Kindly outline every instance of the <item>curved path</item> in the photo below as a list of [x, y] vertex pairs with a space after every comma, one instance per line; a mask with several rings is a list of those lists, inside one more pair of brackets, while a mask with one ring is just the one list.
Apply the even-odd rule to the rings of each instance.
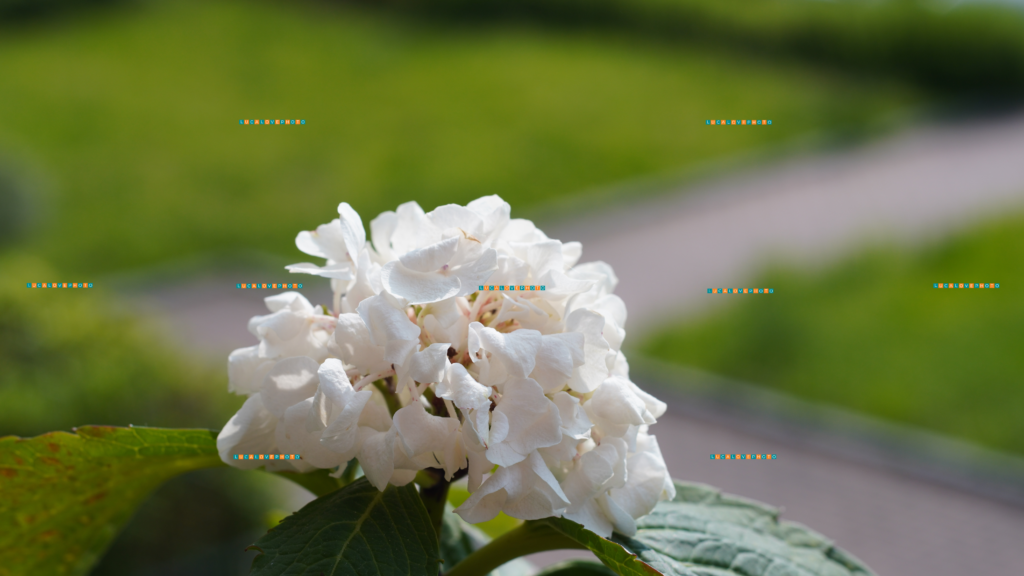
[[[865, 239], [885, 238], [903, 242], [924, 241], [1006, 208], [1024, 205], [1024, 116], [975, 124], [919, 129], [861, 149], [799, 159], [698, 185], [682, 194], [626, 205], [545, 228], [551, 237], [584, 242], [584, 260], [603, 260], [614, 266], [620, 280], [618, 291], [630, 311], [629, 330], [633, 338], [668, 311], [698, 315], [722, 300], [705, 296], [707, 287], [734, 287], [752, 279], [768, 257], [783, 257], [801, 265], [815, 265], [862, 245]], [[862, 463], [744, 429], [713, 413], [685, 412], [678, 400], [655, 429], [674, 476], [707, 483], [783, 507], [784, 517], [814, 526], [875, 568], [881, 576], [949, 576], [1024, 573], [1024, 509]], [[230, 279], [208, 279], [149, 295], [184, 342], [223, 359], [231, 348], [251, 343], [244, 324], [250, 315], [262, 313], [261, 294], [233, 289]], [[709, 462], [708, 453], [776, 452], [781, 459], [764, 463]], [[535, 558], [544, 564], [566, 555], [562, 553], [545, 553]]]
[[630, 314], [629, 329], [635, 334], [669, 312], [699, 314], [723, 299], [706, 297], [707, 287], [740, 287], [762, 268], [767, 259], [782, 257], [797, 264], [815, 264], [862, 245], [865, 239], [883, 239], [903, 242], [928, 240], [1012, 205], [1024, 205], [1024, 115], [977, 124], [919, 129], [861, 149], [814, 156], [740, 173], [689, 188], [686, 193], [634, 204], [624, 203], [603, 213], [545, 227], [550, 237], [583, 242], [583, 261], [602, 260], [612, 265], [621, 281], [616, 292], [624, 299]]

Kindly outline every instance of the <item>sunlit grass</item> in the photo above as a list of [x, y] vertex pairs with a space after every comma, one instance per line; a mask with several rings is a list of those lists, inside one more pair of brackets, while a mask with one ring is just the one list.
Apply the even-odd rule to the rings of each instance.
[[[875, 83], [793, 65], [609, 34], [547, 30], [512, 25], [479, 28], [417, 21], [345, 7], [217, 0], [149, 3], [126, 12], [104, 11], [80, 20], [43, 24], [0, 37], [0, 142], [9, 153], [32, 164], [47, 184], [34, 194], [39, 214], [27, 247], [65, 271], [103, 273], [201, 253], [253, 249], [291, 256], [294, 234], [324, 222], [341, 200], [349, 202], [367, 218], [413, 198], [427, 208], [496, 193], [511, 201], [517, 210], [620, 180], [678, 169], [825, 130], [861, 131], [868, 122], [921, 99], [902, 85]], [[772, 118], [772, 127], [710, 128], [706, 118]], [[305, 126], [238, 126], [242, 118], [303, 118]]]
[[[785, 270], [773, 270], [750, 284], [773, 286], [776, 292], [769, 298], [736, 298], [727, 309], [696, 323], [669, 328], [648, 338], [640, 347], [643, 353], [665, 360], [695, 366], [801, 396], [962, 437], [1003, 450], [1024, 453], [1024, 420], [1019, 413], [1024, 401], [1024, 335], [1024, 302], [1017, 291], [1024, 283], [1024, 218], [1018, 217], [984, 227], [915, 253], [887, 248], [867, 251], [818, 275]], [[999, 282], [1000, 289], [933, 289], [936, 282]]]

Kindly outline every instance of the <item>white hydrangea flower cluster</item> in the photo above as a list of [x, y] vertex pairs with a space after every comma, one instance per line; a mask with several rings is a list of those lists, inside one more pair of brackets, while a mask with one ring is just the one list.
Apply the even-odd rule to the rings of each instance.
[[[655, 437], [647, 431], [667, 406], [629, 381], [627, 363], [621, 351], [627, 309], [613, 292], [618, 280], [608, 265], [598, 262], [579, 264], [581, 244], [550, 239], [528, 220], [510, 218], [510, 205], [493, 195], [462, 206], [446, 205], [427, 213], [412, 201], [371, 221], [371, 243], [358, 214], [345, 202], [339, 206], [339, 218], [297, 236], [299, 250], [327, 261], [323, 266], [307, 263], [288, 266], [288, 270], [330, 278], [334, 292], [333, 313], [310, 304], [299, 292], [288, 292], [265, 298], [270, 314], [251, 318], [249, 328], [260, 344], [234, 351], [229, 358], [229, 389], [249, 398], [217, 437], [221, 459], [235, 467], [301, 471], [340, 467], [356, 457], [368, 480], [377, 488], [408, 483], [423, 468], [443, 469], [446, 479], [467, 474], [470, 497], [455, 511], [471, 524], [486, 521], [502, 512], [523, 520], [563, 515], [602, 535], [636, 533], [635, 519], [650, 512], [658, 501], [674, 497], [674, 489]], [[235, 453], [298, 453], [302, 460], [234, 460]], [[545, 285], [544, 291], [478, 291], [480, 285], [531, 285]]]

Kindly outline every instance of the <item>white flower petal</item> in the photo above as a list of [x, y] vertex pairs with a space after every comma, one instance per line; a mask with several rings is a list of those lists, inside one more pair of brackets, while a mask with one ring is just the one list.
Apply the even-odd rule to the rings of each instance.
[[295, 241], [297, 248], [301, 251], [309, 255], [324, 258], [328, 257], [321, 248], [314, 238], [312, 233], [308, 231], [302, 231], [298, 233]]
[[426, 215], [437, 228], [443, 230], [456, 229], [475, 237], [483, 233], [483, 221], [479, 215], [467, 207], [460, 206], [455, 204], [451, 204], [438, 207]]
[[617, 376], [612, 376], [605, 380], [594, 392], [591, 398], [583, 404], [587, 414], [591, 421], [602, 430], [605, 434], [618, 437], [625, 435], [630, 425], [640, 425], [654, 423], [655, 419], [647, 409], [643, 401], [633, 393], [629, 381]]
[[464, 411], [489, 409], [491, 402], [490, 397], [492, 390], [476, 381], [461, 364], [449, 364], [446, 377], [437, 387], [436, 392], [439, 397], [450, 400], [460, 409]]
[[479, 198], [470, 202], [466, 207], [480, 217], [482, 221], [482, 229], [477, 237], [482, 242], [487, 243], [498, 236], [508, 223], [511, 208], [509, 204], [496, 195]]
[[358, 307], [357, 311], [367, 327], [371, 338], [371, 342], [379, 346], [386, 346], [390, 340], [418, 340], [421, 328], [412, 322], [404, 310], [397, 309], [389, 303], [387, 299], [380, 295], [376, 295], [361, 302]]
[[369, 331], [363, 319], [357, 314], [339, 314], [334, 335], [335, 340], [340, 349], [340, 356], [344, 363], [354, 366], [364, 373], [377, 373], [386, 370], [390, 364], [384, 360], [384, 347], [375, 345], [371, 340]]
[[[450, 436], [459, 435], [458, 420], [431, 415], [427, 413], [422, 405], [418, 403], [413, 403], [397, 411], [394, 416], [394, 427], [402, 441], [406, 454], [411, 458], [427, 466], [444, 467], [443, 459]], [[426, 459], [418, 458], [424, 455], [428, 455]]]
[[444, 275], [433, 272], [417, 272], [402, 266], [401, 262], [394, 261], [387, 264], [381, 269], [381, 278], [383, 287], [390, 293], [406, 299], [411, 303], [418, 304], [434, 302], [460, 295], [462, 288], [462, 282], [457, 276]]
[[479, 347], [490, 353], [501, 362], [510, 375], [520, 378], [525, 378], [533, 371], [537, 358], [537, 354], [541, 344], [541, 333], [534, 330], [518, 330], [507, 334], [499, 332], [493, 328], [485, 327], [477, 321], [469, 325], [470, 339], [470, 349], [473, 354], [474, 337], [478, 339]]
[[275, 431], [278, 419], [265, 409], [260, 394], [256, 393], [249, 397], [240, 409], [227, 423], [218, 435], [217, 446], [220, 458], [228, 465], [243, 469], [254, 469], [264, 465], [264, 462], [249, 460], [234, 460], [234, 454], [259, 454], [276, 453]]
[[612, 490], [610, 494], [619, 507], [633, 518], [638, 518], [651, 512], [656, 504], [662, 500], [669, 500], [675, 497], [675, 489], [655, 437], [647, 434], [640, 434], [637, 439], [637, 452], [630, 456], [627, 462], [627, 481], [625, 486]]
[[513, 242], [509, 244], [517, 257], [527, 262], [534, 277], [539, 278], [552, 270], [563, 272], [567, 269], [563, 262], [562, 253], [562, 244], [559, 240], [546, 239], [538, 242], [524, 243]]
[[282, 310], [288, 310], [292, 312], [304, 315], [312, 314], [314, 310], [313, 306], [301, 293], [292, 291], [285, 292], [266, 297], [264, 299], [265, 304], [270, 312], [278, 312]]
[[608, 519], [604, 511], [596, 499], [592, 499], [585, 502], [581, 508], [572, 512], [567, 511], [562, 515], [568, 519], [583, 525], [587, 529], [605, 538], [610, 538], [614, 528], [613, 524]]
[[562, 243], [562, 258], [564, 265], [567, 269], [571, 268], [576, 265], [582, 255], [582, 244], [579, 242], [574, 241], [570, 242]]
[[508, 418], [503, 411], [491, 411], [490, 419], [489, 444], [495, 444], [500, 443], [508, 436], [510, 429], [510, 424]]
[[444, 379], [448, 362], [447, 354], [450, 344], [446, 343], [435, 343], [420, 351], [413, 353], [408, 362], [408, 375], [417, 382], [424, 383], [435, 383], [440, 382]]
[[609, 375], [608, 358], [612, 353], [608, 344], [602, 335], [605, 322], [604, 317], [597, 313], [582, 308], [571, 313], [566, 320], [566, 332], [574, 332], [583, 334], [585, 338], [584, 349], [585, 360], [583, 365], [575, 369], [570, 385], [573, 390], [582, 393], [589, 393], [596, 389]]
[[360, 446], [358, 458], [364, 473], [369, 482], [380, 491], [384, 491], [395, 469], [395, 445], [397, 433], [394, 429], [384, 432], [367, 427], [359, 427], [359, 441]]
[[569, 503], [554, 477], [544, 464], [543, 459], [536, 453], [532, 453], [530, 457], [513, 466], [501, 467], [484, 482], [455, 512], [468, 522], [477, 523], [489, 520], [496, 516], [502, 510], [511, 516], [528, 520], [560, 515]]
[[[327, 398], [331, 407], [326, 416], [330, 421], [320, 436], [320, 443], [331, 450], [341, 454], [348, 454], [355, 449], [358, 436], [358, 424], [364, 409], [373, 394], [369, 389], [356, 392], [349, 382], [339, 361], [335, 359], [330, 359], [321, 366], [319, 374], [320, 385], [317, 394]], [[322, 423], [325, 416], [317, 404], [315, 396], [307, 420], [307, 431], [310, 416]]]
[[340, 225], [342, 238], [347, 254], [349, 260], [355, 262], [366, 241], [366, 234], [360, 217], [356, 211], [346, 202], [341, 202], [338, 207], [338, 211], [340, 216]]
[[458, 236], [449, 238], [428, 246], [407, 252], [399, 258], [400, 264], [412, 272], [427, 273], [436, 271], [449, 262], [455, 254], [459, 244]]
[[475, 361], [471, 367], [475, 379], [485, 386], [490, 386], [497, 387], [500, 391], [510, 376], [503, 363], [495, 359], [482, 358], [478, 359], [474, 356], [470, 357]]
[[391, 247], [391, 240], [398, 223], [398, 217], [395, 212], [387, 211], [381, 213], [378, 217], [372, 220], [370, 224], [372, 242], [374, 250], [381, 260], [385, 262], [393, 260], [397, 257]]
[[301, 273], [314, 275], [327, 278], [342, 280], [350, 280], [354, 278], [352, 266], [349, 262], [341, 262], [326, 265], [321, 267], [311, 263], [301, 263], [289, 265], [285, 267], [290, 273]]
[[584, 352], [585, 338], [583, 334], [577, 333], [565, 333], [542, 336], [542, 341], [536, 357], [536, 366], [529, 376], [538, 382], [546, 392], [557, 390], [569, 382], [573, 375], [574, 369], [584, 365]]
[[627, 513], [604, 492], [596, 500], [603, 513], [612, 523], [616, 532], [629, 536], [635, 535], [637, 528], [634, 518]]
[[285, 359], [277, 362], [264, 379], [261, 390], [262, 402], [270, 413], [279, 418], [283, 417], [286, 409], [295, 404], [313, 396], [319, 384], [319, 379], [317, 373], [319, 365], [314, 359], [308, 357], [300, 356]]
[[468, 468], [467, 481], [468, 490], [472, 493], [476, 492], [482, 484], [482, 475], [491, 469], [492, 465], [486, 458], [484, 449], [473, 437], [472, 428], [463, 426], [463, 443], [467, 450], [467, 464]]
[[438, 228], [428, 219], [420, 206], [415, 202], [408, 202], [398, 206], [396, 211], [397, 219], [394, 232], [391, 238], [391, 246], [395, 254], [399, 256], [408, 252], [440, 241], [442, 229]]
[[512, 467], [517, 471], [518, 481], [507, 485], [508, 500], [502, 510], [511, 516], [526, 520], [546, 517], [554, 515], [560, 515], [569, 504], [569, 500], [562, 490], [557, 481], [538, 453], [534, 452], [524, 461]]
[[598, 297], [613, 292], [618, 283], [618, 279], [610, 265], [600, 261], [595, 261], [574, 266], [567, 274], [573, 278], [584, 280], [589, 280], [595, 282], [592, 289]]
[[585, 411], [580, 404], [580, 400], [565, 392], [559, 392], [553, 395], [552, 400], [559, 410], [561, 425], [563, 433], [578, 440], [589, 437], [592, 424]]
[[394, 365], [404, 365], [414, 352], [419, 346], [419, 340], [391, 340], [386, 345], [384, 351], [384, 356], [385, 362]]
[[284, 454], [299, 454], [304, 462], [314, 468], [331, 468], [341, 465], [349, 459], [321, 445], [318, 433], [311, 433], [306, 430], [305, 421], [307, 415], [312, 407], [313, 399], [309, 398], [288, 408], [277, 427], [276, 438], [278, 449]]
[[599, 493], [607, 482], [614, 477], [616, 461], [620, 455], [613, 445], [601, 445], [583, 454], [575, 463], [575, 467], [568, 475], [561, 485], [570, 502], [567, 512], [574, 513], [582, 509], [585, 504]]
[[228, 363], [229, 391], [239, 394], [249, 395], [259, 391], [267, 372], [274, 366], [275, 362], [259, 357], [259, 346], [251, 346], [246, 348], [235, 349], [229, 356]]
[[581, 441], [563, 432], [562, 438], [559, 443], [553, 446], [538, 449], [538, 453], [542, 456], [549, 467], [554, 470], [560, 470], [566, 467], [564, 463], [571, 463], [573, 459], [578, 453], [578, 446]]
[[501, 413], [508, 421], [508, 434], [499, 441], [493, 435], [487, 451], [487, 456], [490, 461], [501, 466], [508, 466], [521, 461], [536, 449], [558, 444], [562, 438], [560, 417], [557, 406], [546, 398], [539, 384], [531, 379], [519, 379], [508, 382], [500, 402], [492, 413], [495, 417]]
[[343, 227], [340, 219], [335, 219], [328, 223], [318, 226], [316, 230], [305, 234], [299, 234], [296, 239], [296, 244], [299, 249], [308, 254], [339, 262], [347, 261]]

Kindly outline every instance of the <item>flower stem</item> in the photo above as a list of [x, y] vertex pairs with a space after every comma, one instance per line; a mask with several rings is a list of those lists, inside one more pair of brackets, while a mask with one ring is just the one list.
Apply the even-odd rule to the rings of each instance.
[[500, 536], [474, 552], [446, 572], [443, 576], [485, 576], [508, 561], [533, 553], [559, 549], [586, 549], [586, 547], [542, 522], [528, 522]]
[[421, 484], [420, 489], [420, 497], [426, 508], [433, 527], [440, 540], [441, 530], [450, 483], [444, 479], [444, 471], [436, 469], [429, 469], [421, 472], [431, 473], [438, 479], [432, 485]]

